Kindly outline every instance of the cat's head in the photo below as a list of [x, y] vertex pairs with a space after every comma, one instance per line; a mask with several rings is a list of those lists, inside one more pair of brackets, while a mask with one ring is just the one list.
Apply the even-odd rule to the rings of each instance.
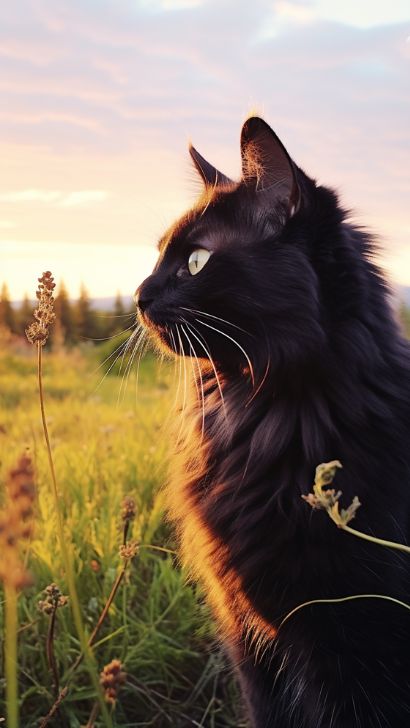
[[262, 119], [253, 116], [244, 123], [241, 135], [242, 177], [238, 183], [230, 180], [211, 165], [191, 146], [190, 153], [204, 186], [203, 192], [194, 208], [188, 211], [160, 240], [158, 260], [153, 272], [138, 288], [136, 296], [140, 320], [162, 346], [176, 353], [205, 358], [211, 356], [221, 369], [239, 368], [263, 372], [268, 360], [273, 367], [294, 362], [313, 347], [320, 346], [321, 330], [319, 323], [318, 283], [311, 253], [312, 238], [317, 218], [317, 189], [315, 184], [294, 164], [280, 140]]

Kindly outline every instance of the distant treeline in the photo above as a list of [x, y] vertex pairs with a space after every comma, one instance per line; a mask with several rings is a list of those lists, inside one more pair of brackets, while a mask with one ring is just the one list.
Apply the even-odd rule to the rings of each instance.
[[[112, 310], [98, 310], [93, 304], [88, 294], [86, 287], [82, 285], [79, 298], [75, 300], [71, 300], [63, 282], [58, 289], [55, 298], [55, 305], [56, 321], [52, 328], [51, 344], [55, 346], [72, 346], [89, 341], [96, 343], [121, 332], [132, 326], [136, 312], [135, 305], [125, 305], [119, 292], [115, 298]], [[0, 295], [0, 330], [15, 336], [24, 336], [26, 328], [31, 321], [35, 304], [26, 296], [19, 307], [13, 306], [10, 300], [7, 284], [3, 284]], [[400, 308], [399, 315], [408, 338], [410, 338], [410, 308], [403, 304]]]
[[[97, 343], [132, 326], [136, 313], [135, 305], [125, 305], [119, 292], [114, 301], [112, 310], [98, 310], [91, 300], [85, 286], [81, 287], [79, 298], [75, 300], [71, 299], [63, 282], [55, 293], [55, 306], [56, 320], [52, 327], [50, 339], [55, 346], [72, 346], [89, 341]], [[25, 336], [25, 330], [33, 318], [34, 303], [26, 296], [18, 307], [11, 303], [7, 285], [3, 284], [0, 295], [0, 331], [7, 332], [13, 336]]]

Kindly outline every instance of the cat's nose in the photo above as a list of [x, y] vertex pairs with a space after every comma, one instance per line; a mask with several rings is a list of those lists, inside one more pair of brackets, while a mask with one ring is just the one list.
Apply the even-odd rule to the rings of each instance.
[[153, 301], [154, 300], [153, 298], [149, 298], [138, 296], [137, 296], [136, 300], [137, 306], [140, 310], [143, 314]]
[[147, 287], [145, 280], [137, 289], [134, 296], [135, 303], [137, 307], [140, 311], [142, 313], [147, 309], [154, 299], [152, 293], [148, 290], [149, 286]]
[[137, 306], [141, 313], [144, 313], [148, 308], [154, 301], [158, 295], [158, 284], [156, 279], [153, 274], [143, 281], [136, 291], [134, 296], [135, 302]]

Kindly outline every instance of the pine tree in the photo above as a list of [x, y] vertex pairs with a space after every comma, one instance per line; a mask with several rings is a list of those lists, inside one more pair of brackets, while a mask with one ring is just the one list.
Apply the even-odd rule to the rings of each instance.
[[16, 319], [15, 314], [10, 302], [9, 291], [7, 285], [3, 283], [0, 295], [0, 327], [8, 331], [16, 333]]
[[95, 313], [92, 309], [87, 289], [82, 283], [81, 285], [80, 292], [80, 296], [76, 304], [75, 310], [76, 314], [76, 331], [78, 339], [80, 343], [84, 341], [91, 340], [98, 337], [98, 332]]
[[114, 306], [114, 314], [117, 318], [118, 317], [124, 316], [125, 312], [126, 314], [125, 309], [121, 295], [122, 294], [118, 291], [116, 295]]
[[126, 312], [125, 307], [119, 290], [116, 295], [112, 316], [109, 320], [110, 322], [108, 335], [112, 335], [123, 330], [125, 327], [125, 316]]
[[25, 330], [31, 321], [35, 305], [29, 298], [28, 294], [25, 293], [21, 304], [18, 311], [16, 318], [16, 327], [17, 331], [21, 336], [25, 336]]
[[72, 308], [67, 290], [63, 281], [62, 281], [55, 299], [55, 304], [54, 308], [56, 315], [56, 324], [54, 328], [58, 333], [59, 339], [63, 341], [66, 344], [71, 345], [75, 342], [76, 338], [75, 323]]

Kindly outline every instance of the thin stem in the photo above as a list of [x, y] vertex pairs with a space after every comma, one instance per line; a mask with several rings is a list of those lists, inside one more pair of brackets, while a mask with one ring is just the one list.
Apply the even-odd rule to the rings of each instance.
[[128, 624], [127, 607], [127, 583], [125, 580], [122, 590], [122, 623], [123, 635], [121, 657], [121, 662], [125, 661], [127, 655], [129, 639], [129, 632], [127, 628]]
[[337, 492], [333, 489], [323, 490], [332, 483], [338, 468], [342, 468], [342, 464], [337, 460], [329, 462], [320, 464], [316, 469], [315, 479], [313, 487], [313, 493], [309, 493], [307, 496], [303, 495], [302, 498], [315, 508], [324, 509], [337, 527], [361, 539], [372, 542], [381, 546], [398, 550], [406, 553], [410, 553], [410, 546], [397, 542], [383, 539], [357, 530], [347, 525], [354, 517], [357, 509], [362, 505], [356, 495], [346, 510], [339, 511], [339, 499], [342, 494], [341, 490]]
[[96, 719], [99, 711], [99, 703], [95, 702], [92, 709], [86, 725], [85, 728], [94, 728], [95, 722]]
[[[66, 574], [68, 590], [70, 597], [70, 602], [77, 633], [84, 655], [85, 653], [88, 670], [99, 700], [104, 720], [107, 726], [112, 727], [112, 722], [101, 693], [101, 688], [95, 672], [93, 659], [84, 630], [72, 566], [69, 555], [65, 539], [64, 528], [61, 512], [55, 471], [49, 436], [45, 413], [44, 396], [42, 378], [42, 347], [40, 343], [37, 343], [38, 361], [38, 381], [41, 415], [51, 477], [57, 520], [58, 534], [62, 558]], [[47, 725], [49, 717], [48, 715], [41, 724], [41, 728]]]
[[[89, 650], [94, 643], [97, 636], [122, 581], [124, 577], [129, 560], [126, 560], [114, 583], [109, 596], [95, 627], [87, 642], [86, 649]], [[70, 681], [87, 653], [83, 650], [71, 667], [69, 676], [66, 685], [61, 691], [52, 707], [40, 726], [40, 728], [46, 728], [50, 720], [67, 694]], [[99, 698], [99, 707], [104, 709], [102, 712], [108, 713], [106, 706], [99, 690], [98, 694]], [[102, 700], [103, 706], [101, 704]]]
[[163, 547], [158, 546], [151, 544], [140, 544], [138, 545], [139, 549], [143, 548], [147, 548], [163, 552], [169, 554], [173, 555], [177, 555], [177, 551]]
[[[89, 648], [94, 644], [96, 638], [107, 615], [113, 601], [117, 593], [125, 574], [128, 562], [127, 560], [118, 575], [113, 585], [109, 596], [97, 622], [88, 640], [87, 644]], [[70, 670], [71, 676], [83, 660], [84, 656], [82, 652], [74, 663]]]
[[330, 598], [309, 600], [299, 605], [290, 611], [284, 618], [279, 625], [278, 630], [283, 626], [286, 621], [297, 612], [307, 606], [315, 604], [323, 604], [340, 603], [360, 599], [381, 599], [392, 602], [410, 611], [410, 605], [397, 599], [387, 595], [373, 594], [360, 594], [358, 595], [353, 595], [341, 598]]
[[386, 540], [373, 536], [367, 534], [352, 528], [347, 525], [341, 525], [337, 524], [340, 528], [350, 533], [355, 536], [363, 539], [378, 544], [382, 546], [399, 550], [410, 554], [410, 546], [396, 542]]
[[54, 635], [56, 619], [57, 604], [55, 604], [50, 618], [47, 635], [46, 649], [49, 668], [52, 674], [54, 684], [55, 696], [58, 697], [59, 691], [59, 677], [54, 651]]
[[107, 615], [112, 603], [116, 595], [125, 574], [128, 562], [127, 560], [118, 575], [114, 583], [109, 596], [96, 625], [89, 639], [88, 644], [90, 647], [94, 643], [96, 638], [105, 619]]
[[62, 702], [68, 693], [68, 688], [64, 687], [59, 694], [59, 695], [55, 702], [48, 713], [42, 721], [39, 728], [46, 728], [46, 727], [51, 719], [57, 712]]
[[18, 624], [17, 615], [17, 595], [15, 587], [6, 582], [4, 586], [5, 594], [5, 664], [7, 724], [8, 728], [18, 728], [19, 724], [17, 669], [17, 628]]

